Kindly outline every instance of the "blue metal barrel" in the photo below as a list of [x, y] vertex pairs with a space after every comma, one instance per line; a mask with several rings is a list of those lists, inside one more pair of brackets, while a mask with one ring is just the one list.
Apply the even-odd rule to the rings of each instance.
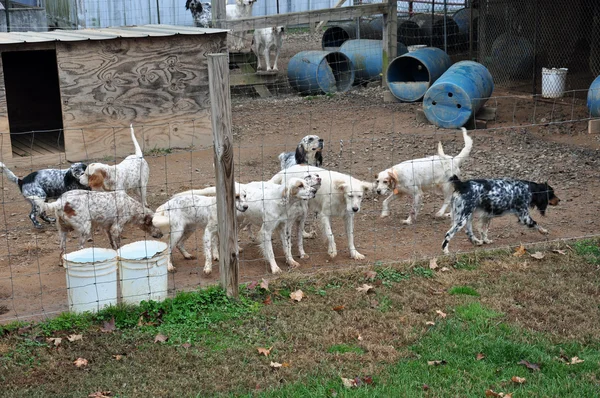
[[587, 97], [587, 106], [592, 117], [600, 117], [600, 76], [598, 76], [592, 83], [589, 89]]
[[[452, 16], [452, 18], [458, 27], [459, 33], [468, 37], [471, 20], [471, 10], [468, 8], [463, 8], [456, 11]], [[473, 20], [474, 36], [475, 42], [477, 37], [477, 29], [478, 25], [479, 13], [477, 9], [473, 9]]]
[[[379, 79], [381, 78], [383, 63], [383, 45], [381, 40], [373, 40], [359, 39], [345, 41], [341, 46], [339, 51], [347, 56], [351, 61], [354, 69], [355, 79], [355, 83], [357, 83]], [[402, 43], [398, 43], [398, 56], [408, 52], [407, 48]]]
[[340, 46], [347, 40], [356, 39], [367, 39], [382, 40], [382, 25], [377, 22], [373, 22], [361, 21], [357, 30], [357, 25], [355, 21], [350, 22], [340, 23], [329, 27], [324, 31], [321, 42], [323, 51], [338, 51]]
[[348, 57], [340, 52], [320, 51], [302, 51], [293, 56], [289, 61], [287, 71], [289, 84], [296, 90], [302, 94], [318, 94], [327, 93], [344, 92], [351, 88], [354, 80], [354, 72], [352, 63]]
[[450, 67], [451, 63], [450, 57], [442, 50], [431, 47], [427, 47], [411, 52], [405, 54], [394, 59], [390, 64], [387, 71], [387, 76], [388, 86], [392, 94], [397, 98], [406, 102], [412, 102], [420, 100], [426, 92], [429, 87]]
[[428, 120], [435, 125], [444, 128], [456, 128], [464, 126], [469, 119], [483, 106], [492, 93], [494, 88], [493, 79], [487, 68], [477, 62], [469, 61], [461, 61], [451, 66], [427, 91], [423, 100], [423, 109]]

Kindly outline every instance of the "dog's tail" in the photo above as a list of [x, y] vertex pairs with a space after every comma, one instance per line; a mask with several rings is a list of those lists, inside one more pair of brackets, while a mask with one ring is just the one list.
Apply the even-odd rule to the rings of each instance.
[[438, 142], [438, 155], [443, 158], [448, 156], [444, 153], [443, 147], [441, 142], [442, 141]]
[[20, 183], [20, 180], [11, 170], [6, 167], [4, 163], [0, 162], [0, 167], [1, 171], [5, 174], [8, 180], [20, 186], [19, 181]]
[[186, 195], [210, 196], [215, 196], [216, 194], [216, 187], [207, 187], [209, 188], [199, 189], [193, 189], [177, 193], [172, 197], [176, 197]]
[[463, 149], [461, 151], [455, 158], [455, 163], [458, 168], [462, 163], [462, 162], [468, 158], [472, 149], [473, 144], [473, 140], [472, 139], [468, 134], [467, 129], [463, 127], [461, 127], [462, 132], [465, 145]]
[[37, 208], [38, 208], [40, 212], [44, 212], [52, 214], [61, 207], [62, 203], [60, 198], [54, 202], [50, 203], [46, 202], [45, 199], [37, 196], [28, 196], [27, 199], [34, 203]]
[[286, 167], [286, 152], [283, 152], [278, 155], [278, 158], [280, 162], [281, 170], [285, 169]]
[[143, 158], [143, 153], [141, 149], [135, 136], [134, 129], [132, 124], [130, 124], [131, 137], [135, 148], [135, 155], [138, 157]]

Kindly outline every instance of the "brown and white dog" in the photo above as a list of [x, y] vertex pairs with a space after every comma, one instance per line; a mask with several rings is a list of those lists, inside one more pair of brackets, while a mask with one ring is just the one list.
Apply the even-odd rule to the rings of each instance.
[[101, 163], [95, 163], [89, 164], [84, 173], [79, 177], [79, 181], [82, 185], [89, 186], [92, 190], [103, 191], [122, 191], [135, 190], [139, 195], [144, 206], [147, 206], [147, 200], [146, 195], [149, 176], [149, 167], [147, 162], [144, 158], [143, 153], [135, 137], [133, 126], [130, 124], [131, 136], [135, 149], [135, 154], [127, 156], [122, 162], [116, 165], [109, 165]]

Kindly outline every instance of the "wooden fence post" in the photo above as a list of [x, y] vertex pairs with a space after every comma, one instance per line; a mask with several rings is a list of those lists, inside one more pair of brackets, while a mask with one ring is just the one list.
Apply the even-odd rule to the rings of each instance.
[[226, 8], [227, 0], [211, 0], [211, 9], [213, 28], [222, 28], [222, 21], [226, 21]]
[[387, 72], [389, 64], [397, 55], [397, 0], [387, 0], [387, 12], [383, 14], [383, 24], [384, 28], [383, 37], [383, 54], [382, 83], [384, 88], [388, 88], [387, 81]]
[[237, 247], [237, 231], [235, 199], [231, 102], [229, 83], [228, 54], [208, 54], [209, 87], [211, 104], [211, 117], [214, 145], [214, 164], [216, 176], [216, 189], [219, 243], [219, 264], [221, 285], [226, 291], [228, 296], [238, 297], [239, 261]]

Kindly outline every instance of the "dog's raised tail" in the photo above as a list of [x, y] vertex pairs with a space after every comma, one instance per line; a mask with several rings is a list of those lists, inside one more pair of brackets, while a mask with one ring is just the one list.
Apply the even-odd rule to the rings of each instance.
[[0, 166], [1, 172], [5, 174], [8, 180], [18, 185], [20, 180], [10, 169], [8, 169], [4, 163], [0, 162]]
[[143, 153], [141, 149], [135, 136], [134, 129], [132, 124], [130, 124], [131, 137], [135, 148], [135, 155], [141, 158], [143, 157]]
[[37, 196], [29, 196], [26, 198], [36, 205], [40, 212], [44, 212], [54, 214], [57, 209], [60, 208], [63, 203], [60, 198], [54, 202], [50, 203], [46, 202], [45, 199]]
[[462, 132], [465, 145], [463, 149], [461, 151], [455, 158], [456, 165], [459, 166], [463, 163], [462, 162], [468, 158], [472, 149], [473, 144], [473, 140], [472, 139], [468, 134], [467, 129], [463, 127], [461, 127]]

